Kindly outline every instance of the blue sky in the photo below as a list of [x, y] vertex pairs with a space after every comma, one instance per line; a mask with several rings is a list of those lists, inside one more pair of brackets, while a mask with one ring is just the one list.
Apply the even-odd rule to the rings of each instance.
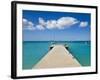
[[87, 13], [79, 13], [63, 12], [53, 12], [41, 11], [37, 11], [23, 10], [23, 20], [22, 18], [23, 26], [23, 40], [26, 41], [48, 41], [52, 40], [57, 41], [81, 41], [90, 40], [90, 25], [91, 15]]

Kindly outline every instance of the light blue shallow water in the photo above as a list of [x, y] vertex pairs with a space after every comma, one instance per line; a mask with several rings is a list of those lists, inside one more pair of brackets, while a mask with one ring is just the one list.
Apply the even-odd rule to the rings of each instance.
[[[23, 69], [32, 69], [36, 63], [42, 59], [45, 54], [46, 56], [46, 54], [49, 50], [49, 45], [50, 47], [51, 43], [50, 41], [40, 41], [42, 42], [38, 41], [24, 41], [23, 44], [23, 59], [22, 57], [23, 61]], [[68, 44], [69, 49], [68, 47], [68, 49], [72, 54], [79, 62], [82, 66], [90, 66], [91, 62], [90, 61], [90, 57], [91, 55], [90, 52], [91, 54], [90, 50], [91, 52], [90, 47], [90, 42], [88, 41], [89, 42], [85, 41], [87, 42], [83, 41], [84, 42], [80, 41], [76, 41], [78, 42], [72, 41], [74, 42], [70, 42], [66, 41], [68, 42], [62, 41], [64, 42], [56, 42], [58, 43], [62, 43], [66, 44], [64, 43]]]

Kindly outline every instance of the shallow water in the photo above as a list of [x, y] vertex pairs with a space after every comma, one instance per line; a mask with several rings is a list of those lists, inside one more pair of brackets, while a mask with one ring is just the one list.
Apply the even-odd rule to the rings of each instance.
[[[23, 44], [23, 59], [22, 57], [23, 61], [23, 66], [22, 64], [23, 68], [24, 69], [32, 69], [36, 63], [42, 59], [47, 53], [49, 50], [49, 48], [52, 42], [50, 41], [24, 41]], [[68, 45], [68, 49], [71, 54], [77, 59], [82, 66], [90, 66], [91, 62], [90, 61], [91, 56], [90, 58], [91, 55], [90, 52], [91, 51], [90, 48], [90, 42], [88, 41], [63, 41], [57, 42], [59, 41], [55, 42], [58, 43], [67, 44]]]

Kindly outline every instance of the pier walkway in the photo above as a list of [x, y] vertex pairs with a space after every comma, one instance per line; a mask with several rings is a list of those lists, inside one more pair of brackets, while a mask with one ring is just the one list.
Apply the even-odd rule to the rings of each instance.
[[43, 58], [32, 68], [58, 68], [62, 67], [60, 68], [65, 67], [77, 67], [81, 66], [79, 62], [74, 58], [70, 52], [66, 49], [64, 45], [58, 44], [60, 45], [55, 45]]

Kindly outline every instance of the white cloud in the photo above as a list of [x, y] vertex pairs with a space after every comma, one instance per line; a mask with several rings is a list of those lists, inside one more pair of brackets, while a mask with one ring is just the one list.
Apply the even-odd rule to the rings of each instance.
[[57, 28], [56, 24], [57, 26], [57, 24], [56, 20], [48, 20], [46, 23], [46, 28], [51, 29]]
[[23, 29], [30, 30], [35, 30], [34, 24], [30, 21], [26, 20], [28, 19], [23, 19]]
[[87, 27], [88, 26], [88, 22], [84, 21], [85, 22], [80, 22], [80, 25], [78, 26], [83, 27]]
[[38, 25], [37, 24], [36, 29], [41, 30], [45, 30], [45, 29], [42, 25]]
[[33, 27], [35, 25], [33, 23], [29, 21], [28, 24], [28, 26]]
[[75, 24], [79, 22], [78, 20], [72, 17], [61, 17], [61, 18], [57, 20], [57, 25], [59, 29], [63, 29], [67, 27], [70, 27]]
[[86, 27], [88, 24], [89, 23], [85, 21], [81, 21], [81, 22], [75, 18], [73, 17], [62, 17], [56, 20], [49, 20], [45, 21], [43, 18], [39, 17], [38, 22], [38, 24], [34, 24], [33, 22], [26, 20], [28, 19], [23, 19], [23, 25], [24, 29], [31, 30], [39, 30], [52, 29], [62, 29], [69, 28], [78, 23], [79, 23], [79, 27]]
[[39, 18], [39, 24], [43, 26], [47, 25], [46, 24], [44, 19], [40, 17]]
[[23, 25], [27, 24], [28, 20], [27, 22], [27, 19], [23, 19]]
[[39, 24], [43, 26], [48, 29], [55, 29], [53, 28], [63, 29], [67, 27], [69, 27], [79, 22], [78, 20], [72, 17], [62, 17], [57, 20], [49, 20], [45, 21], [43, 18], [39, 18]]
[[28, 25], [28, 20], [27, 19], [23, 19], [23, 24], [22, 22], [24, 28], [25, 27]]

